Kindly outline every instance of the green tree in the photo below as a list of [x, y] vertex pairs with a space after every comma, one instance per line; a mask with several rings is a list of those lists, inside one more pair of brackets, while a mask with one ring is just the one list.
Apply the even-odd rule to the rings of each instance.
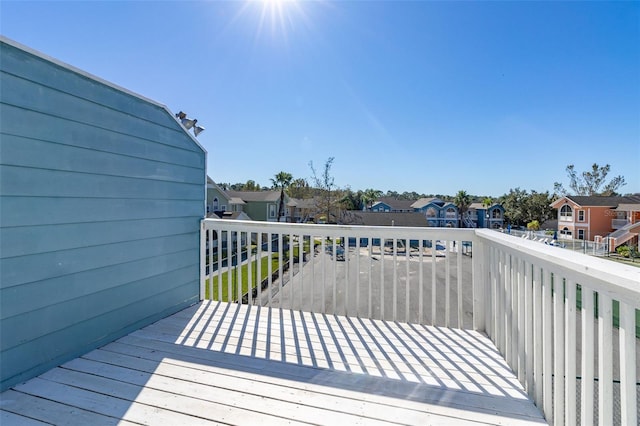
[[528, 223], [527, 224], [527, 229], [532, 231], [536, 231], [540, 229], [540, 224], [537, 220], [533, 220]]
[[542, 224], [548, 220], [553, 216], [553, 209], [550, 205], [553, 199], [549, 192], [539, 193], [535, 191], [528, 192], [519, 188], [514, 189], [510, 189], [509, 193], [500, 197], [500, 202], [505, 209], [505, 216], [508, 222], [514, 225], [523, 226], [534, 220]]
[[258, 184], [253, 180], [247, 180], [247, 181], [243, 186], [242, 190], [245, 191], [260, 191], [261, 189], [260, 185]]
[[484, 208], [487, 209], [493, 205], [493, 199], [490, 197], [485, 197], [482, 202]]
[[503, 195], [500, 199], [500, 202], [505, 209], [505, 216], [508, 222], [514, 225], [522, 225], [526, 224], [526, 201], [528, 197], [527, 191], [519, 188], [510, 189], [508, 194]]
[[288, 187], [286, 193], [291, 197], [295, 198], [302, 199], [310, 197], [311, 193], [311, 189], [306, 179], [302, 178], [297, 178], [292, 181]]
[[[595, 162], [590, 170], [579, 174], [575, 169], [575, 165], [571, 164], [566, 167], [566, 171], [569, 178], [569, 186], [573, 193], [572, 195], [581, 196], [590, 196], [597, 195], [606, 196], [615, 195], [617, 190], [626, 184], [624, 177], [620, 175], [614, 177], [607, 183], [607, 176], [610, 171], [610, 165], [600, 166]], [[562, 196], [569, 195], [569, 193], [560, 182], [554, 182], [554, 190], [557, 196]]]
[[471, 199], [469, 195], [466, 191], [461, 190], [457, 192], [454, 198], [454, 203], [458, 208], [460, 216], [460, 223], [461, 227], [465, 227], [463, 219], [464, 214], [468, 209], [471, 203]]
[[370, 209], [372, 206], [373, 202], [379, 199], [382, 195], [382, 191], [369, 188], [369, 189], [364, 190], [363, 194], [362, 195], [362, 201], [364, 205], [364, 207]]
[[284, 192], [285, 188], [289, 186], [293, 180], [293, 176], [289, 173], [282, 171], [275, 175], [275, 177], [271, 179], [274, 189], [280, 188], [280, 197], [278, 209], [278, 213], [277, 217], [279, 222], [284, 212]]

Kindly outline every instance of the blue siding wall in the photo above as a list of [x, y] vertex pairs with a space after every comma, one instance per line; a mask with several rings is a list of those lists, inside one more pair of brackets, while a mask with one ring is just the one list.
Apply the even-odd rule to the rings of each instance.
[[10, 41], [0, 43], [0, 247], [0, 391], [199, 300], [199, 222], [205, 210], [205, 152], [181, 127], [164, 107], [22, 49]]

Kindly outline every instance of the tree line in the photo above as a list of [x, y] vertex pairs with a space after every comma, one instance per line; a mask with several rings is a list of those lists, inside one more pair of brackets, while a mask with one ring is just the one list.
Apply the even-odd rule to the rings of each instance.
[[554, 209], [550, 205], [558, 198], [566, 195], [589, 196], [603, 196], [620, 195], [617, 191], [626, 184], [624, 177], [619, 175], [607, 180], [611, 165], [601, 166], [594, 163], [590, 169], [579, 174], [573, 165], [568, 165], [565, 170], [569, 179], [569, 191], [559, 182], [555, 182], [553, 192], [538, 192], [534, 190], [528, 191], [517, 187], [498, 197], [470, 195], [462, 189], [453, 196], [441, 194], [426, 194], [413, 191], [400, 193], [390, 190], [384, 192], [377, 189], [353, 190], [348, 186], [341, 188], [336, 185], [331, 170], [335, 157], [328, 157], [321, 170], [317, 170], [312, 162], [308, 163], [312, 173], [311, 184], [304, 178], [294, 178], [290, 173], [283, 171], [277, 172], [271, 180], [271, 186], [262, 186], [253, 180], [242, 183], [218, 183], [225, 190], [249, 191], [280, 190], [280, 199], [278, 209], [278, 217], [284, 216], [284, 194], [297, 199], [305, 199], [314, 198], [324, 220], [328, 223], [336, 222], [341, 211], [350, 210], [363, 210], [372, 206], [375, 201], [383, 197], [388, 197], [400, 200], [414, 200], [431, 197], [454, 202], [461, 215], [465, 214], [472, 203], [481, 203], [487, 208], [498, 202], [504, 207], [506, 222], [514, 226], [535, 226], [555, 217]]

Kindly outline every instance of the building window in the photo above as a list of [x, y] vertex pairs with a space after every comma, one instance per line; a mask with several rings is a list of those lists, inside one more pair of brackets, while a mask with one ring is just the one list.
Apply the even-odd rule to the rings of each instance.
[[584, 238], [584, 231], [583, 229], [579, 229], [578, 232], [578, 239], [580, 240], [584, 240], [585, 236]]
[[501, 219], [502, 217], [501, 211], [498, 209], [494, 209], [492, 212], [492, 218], [495, 219]]
[[213, 211], [219, 211], [219, 201], [217, 197], [213, 199]]
[[583, 210], [579, 210], [578, 213], [578, 221], [583, 222], [584, 222], [585, 218], [585, 212]]
[[226, 206], [227, 205], [221, 205], [220, 207], [220, 211], [227, 211]]
[[569, 205], [565, 205], [561, 207], [560, 214], [561, 218], [571, 219], [573, 215], [573, 210]]
[[268, 207], [269, 218], [275, 218], [276, 214], [276, 206], [273, 204], [269, 204]]
[[437, 216], [436, 208], [430, 207], [426, 210], [426, 217], [432, 218]]

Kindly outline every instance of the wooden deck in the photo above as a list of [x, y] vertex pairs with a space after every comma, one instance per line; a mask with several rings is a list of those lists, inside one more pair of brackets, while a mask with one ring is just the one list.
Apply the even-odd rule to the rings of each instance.
[[409, 425], [447, 424], [515, 424], [545, 423], [541, 413], [527, 397], [519, 383], [491, 342], [479, 332], [309, 313], [214, 302], [203, 302], [91, 352], [1, 394], [0, 424], [147, 424], [168, 425], [241, 424], [252, 425], [313, 424], [344, 425], [348, 424]]

